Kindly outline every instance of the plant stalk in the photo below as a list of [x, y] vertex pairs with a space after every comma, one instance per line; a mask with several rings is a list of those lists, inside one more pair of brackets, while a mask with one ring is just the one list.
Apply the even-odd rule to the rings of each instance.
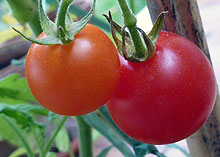
[[38, 12], [34, 14], [33, 17], [28, 23], [31, 29], [35, 36], [41, 35], [39, 34], [43, 31], [42, 30], [40, 23]]
[[65, 24], [66, 14], [68, 9], [73, 0], [61, 0], [61, 2], [60, 2], [57, 14], [57, 22], [56, 20], [57, 26], [57, 32], [59, 32], [59, 36], [60, 36], [63, 43], [63, 44], [67, 44], [71, 41], [68, 39], [66, 39], [66, 34], [65, 34], [67, 30], [66, 29], [66, 22]]
[[136, 26], [137, 21], [135, 15], [131, 12], [130, 8], [129, 8], [127, 3], [126, 0], [118, 0], [119, 5], [121, 9], [122, 14], [123, 14], [124, 21], [124, 25], [128, 27], [131, 26]]
[[72, 146], [70, 140], [69, 143], [69, 151], [68, 149], [69, 153], [69, 156], [71, 157], [75, 157], [74, 150], [73, 152]]
[[33, 131], [34, 138], [35, 140], [40, 153], [40, 156], [44, 155], [43, 154], [43, 146], [41, 142], [40, 141], [41, 136], [40, 138], [39, 138], [36, 133], [35, 129], [34, 128], [32, 129]]
[[51, 146], [54, 141], [55, 137], [56, 137], [60, 130], [63, 126], [67, 119], [67, 116], [63, 117], [63, 118], [57, 127], [55, 131], [50, 138], [47, 145], [46, 145], [44, 150], [43, 153], [42, 157], [45, 157], [47, 153], [51, 147]]
[[22, 4], [19, 0], [6, 0], [9, 6], [13, 17], [15, 17], [18, 22], [23, 25], [26, 23], [29, 23], [30, 26], [34, 34], [34, 35], [38, 36], [42, 31], [40, 24], [38, 12], [38, 1], [36, 0], [35, 1], [31, 0], [22, 0]]
[[77, 128], [80, 147], [79, 146], [80, 157], [92, 157], [92, 132], [91, 128], [80, 116], [76, 116], [77, 124], [78, 127]]
[[147, 49], [140, 35], [140, 34], [136, 28], [136, 25], [137, 21], [135, 16], [131, 11], [129, 8], [127, 3], [126, 0], [118, 0], [119, 5], [124, 18], [124, 23], [125, 27], [127, 27], [129, 31], [131, 37], [135, 50], [134, 56], [139, 59], [144, 58], [148, 58], [144, 56], [147, 56]]
[[133, 13], [135, 10], [134, 0], [130, 0], [129, 3], [130, 3], [130, 7]]

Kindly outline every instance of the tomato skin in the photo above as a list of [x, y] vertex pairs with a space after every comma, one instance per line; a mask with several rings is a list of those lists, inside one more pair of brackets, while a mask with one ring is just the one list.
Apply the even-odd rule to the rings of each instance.
[[[70, 116], [76, 116], [86, 114], [97, 109], [106, 103], [117, 86], [120, 74], [120, 63], [117, 50], [112, 42], [105, 33], [95, 26], [88, 23], [79, 33], [75, 35], [74, 39], [69, 45], [57, 45], [49, 46], [34, 44], [30, 47], [26, 60], [26, 75], [29, 86], [33, 94], [40, 104], [49, 110], [58, 114]], [[37, 38], [43, 38], [47, 36], [43, 33]]]
[[155, 55], [147, 61], [140, 63], [134, 63], [127, 61], [121, 57], [120, 59], [121, 63], [120, 79], [118, 87], [110, 100], [106, 105], [113, 120], [123, 132], [135, 139], [145, 143], [158, 145], [172, 143], [183, 139], [191, 135], [202, 126], [207, 119], [214, 105], [216, 94], [216, 82], [213, 70], [208, 60], [198, 47], [188, 40], [176, 34], [169, 32], [161, 32], [156, 47]]

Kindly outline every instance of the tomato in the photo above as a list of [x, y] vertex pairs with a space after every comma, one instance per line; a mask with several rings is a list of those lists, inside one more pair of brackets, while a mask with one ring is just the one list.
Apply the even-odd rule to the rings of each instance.
[[202, 126], [207, 119], [214, 105], [216, 93], [216, 82], [213, 70], [208, 60], [198, 47], [188, 40], [176, 34], [168, 32], [161, 32], [157, 43], [155, 55], [147, 61], [140, 63], [135, 63], [127, 61], [121, 57], [120, 81], [118, 86], [112, 97], [107, 104], [107, 107], [112, 118], [121, 130], [131, 137], [145, 143], [154, 144], [166, 144], [175, 142], [183, 139], [191, 135]]
[[[104, 32], [94, 25], [87, 24], [79, 33], [75, 35], [74, 39], [69, 45], [55, 45], [49, 46], [34, 44], [30, 47], [26, 60], [26, 75], [29, 86], [34, 96], [39, 102], [42, 105], [49, 110], [58, 114], [65, 115], [74, 116], [86, 114], [95, 110], [102, 106], [110, 98], [118, 83], [120, 75], [120, 62], [117, 50], [112, 42]], [[43, 33], [37, 38], [43, 38], [47, 36]]]

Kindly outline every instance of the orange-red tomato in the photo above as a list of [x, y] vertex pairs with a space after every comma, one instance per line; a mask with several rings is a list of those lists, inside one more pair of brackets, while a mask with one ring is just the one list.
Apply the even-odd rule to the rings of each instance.
[[[117, 85], [119, 79], [119, 75], [120, 64], [118, 54], [116, 49], [112, 42], [104, 32], [94, 25], [87, 24], [79, 33], [75, 35], [74, 39], [69, 45], [54, 45], [50, 46], [34, 44], [30, 47], [26, 60], [26, 75], [29, 86], [33, 94], [40, 104], [49, 110], [58, 114], [65, 115], [74, 116], [86, 114], [95, 110], [102, 106], [111, 96]], [[45, 33], [43, 33], [37, 38], [42, 38], [46, 37]]]

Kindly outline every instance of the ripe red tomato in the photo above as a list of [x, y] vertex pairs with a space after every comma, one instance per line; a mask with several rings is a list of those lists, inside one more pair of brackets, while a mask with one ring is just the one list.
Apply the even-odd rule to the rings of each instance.
[[[26, 60], [26, 75], [29, 86], [33, 94], [40, 104], [49, 110], [58, 114], [73, 116], [86, 114], [97, 109], [107, 102], [110, 97], [117, 86], [120, 74], [120, 63], [117, 51], [114, 45], [107, 35], [97, 27], [88, 23], [79, 33], [75, 35], [74, 39], [69, 45], [57, 45], [49, 46], [34, 44], [30, 47]], [[38, 38], [43, 38], [46, 36], [43, 32]]]
[[172, 143], [183, 139], [189, 136], [199, 129], [207, 119], [214, 105], [216, 93], [216, 82], [212, 67], [205, 56], [198, 47], [188, 40], [176, 34], [168, 32], [161, 32], [159, 39], [156, 45], [156, 51], [154, 56], [145, 62], [139, 63], [134, 63], [127, 61], [121, 57], [121, 76], [117, 90], [114, 92], [113, 96], [107, 104], [107, 107], [115, 123], [128, 135], [142, 142], [152, 144], [163, 144]]

